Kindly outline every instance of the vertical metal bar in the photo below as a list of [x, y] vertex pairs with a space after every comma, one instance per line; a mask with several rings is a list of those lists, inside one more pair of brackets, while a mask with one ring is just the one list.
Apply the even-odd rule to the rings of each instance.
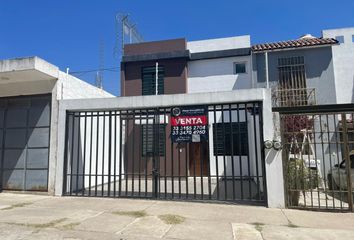
[[83, 162], [82, 183], [82, 196], [86, 195], [85, 194], [85, 187], [86, 169], [86, 152], [87, 130], [87, 112], [85, 112], [84, 115], [84, 138], [83, 145], [84, 143], [83, 158]]
[[[251, 171], [250, 163], [250, 159], [249, 155], [250, 153], [249, 149], [248, 138], [246, 142], [247, 144], [247, 149], [248, 149], [246, 157], [247, 157], [248, 173], [248, 179], [249, 187], [248, 185], [249, 191], [249, 200], [252, 200], [252, 196], [251, 198], [252, 192]], [[244, 110], [245, 114], [245, 123], [248, 127], [248, 108], [247, 104], [243, 105], [245, 106]], [[248, 132], [248, 128], [247, 126], [247, 130]]]
[[[265, 153], [264, 148], [262, 149], [261, 147], [261, 159], [262, 173], [263, 191], [263, 199], [266, 203], [268, 207], [267, 187], [266, 182], [266, 177], [265, 162], [266, 156], [265, 158]], [[263, 107], [262, 103], [260, 103], [258, 104], [259, 110], [259, 119], [258, 123], [260, 131], [260, 141], [261, 145], [264, 141], [263, 130]]]
[[132, 113], [133, 114], [132, 121], [132, 171], [131, 175], [132, 179], [132, 192], [131, 196], [134, 196], [135, 194], [134, 190], [135, 184], [134, 174], [135, 170], [135, 137], [135, 123], [136, 117], [135, 110], [133, 110]]
[[[146, 111], [146, 116], [145, 139], [145, 171], [145, 197], [147, 197], [148, 187], [148, 179], [147, 175], [148, 167], [148, 136], [149, 130], [148, 132], [149, 122], [149, 113], [147, 109]], [[144, 141], [143, 142], [144, 144]]]
[[178, 150], [179, 148], [178, 155], [178, 179], [179, 193], [179, 197], [181, 200], [181, 172], [180, 174], [181, 170], [180, 172], [181, 168], [181, 156], [180, 151], [181, 153], [181, 146], [179, 142], [178, 144]]
[[[216, 148], [214, 148], [216, 151], [216, 153], [214, 153], [216, 165], [216, 186], [217, 200], [219, 200], [220, 191], [219, 186], [219, 177], [218, 160], [219, 155], [218, 142], [217, 144], [218, 140], [217, 134], [218, 130], [218, 122], [216, 118], [216, 115], [217, 107], [215, 104], [213, 109], [214, 111], [214, 119], [215, 123], [213, 127], [214, 127], [214, 131], [215, 135], [214, 140], [214, 146], [216, 146]], [[223, 151], [225, 151], [225, 146], [223, 146]]]
[[[325, 133], [322, 127], [322, 114], [319, 114], [320, 122], [321, 141], [322, 153], [323, 158], [325, 157], [324, 144], [323, 137], [325, 134]], [[328, 209], [328, 199], [327, 190], [325, 189], [324, 188], [325, 192], [325, 199], [326, 209]], [[325, 173], [325, 163], [325, 159], [323, 159], [323, 173]], [[323, 178], [326, 183], [326, 174], [324, 174]], [[318, 171], [316, 171], [316, 179], [318, 179]], [[319, 206], [321, 205], [321, 201], [319, 197], [318, 202], [319, 200]], [[317, 166], [317, 157], [315, 160], [316, 164], [316, 168]], [[311, 176], [311, 172], [309, 168], [310, 175], [310, 179], [312, 179]], [[319, 190], [317, 187], [317, 191], [319, 192]], [[311, 189], [311, 186], [310, 187]]]
[[126, 111], [126, 137], [125, 135], [126, 143], [126, 151], [123, 151], [126, 153], [125, 158], [125, 163], [127, 164], [124, 164], [125, 169], [124, 173], [125, 179], [125, 195], [127, 198], [128, 194], [128, 189], [129, 179], [128, 179], [130, 175], [129, 172], [129, 151], [128, 153], [129, 147], [131, 140], [129, 137], [129, 133], [130, 127], [129, 129], [131, 119], [129, 113], [129, 111]]
[[99, 146], [99, 112], [96, 112], [97, 116], [97, 128], [96, 133], [97, 131], [96, 142], [96, 155], [95, 164], [96, 162], [95, 167], [95, 195], [93, 196], [97, 196], [97, 191], [98, 183], [97, 185], [98, 175], [98, 156], [99, 150], [98, 152]]
[[[171, 198], [174, 199], [174, 145], [172, 139], [171, 141], [171, 154], [172, 152], [171, 159], [171, 182], [172, 186], [171, 187], [172, 193]], [[171, 133], [172, 131], [172, 123], [171, 125]], [[179, 147], [178, 150], [179, 152]], [[177, 146], [178, 148], [178, 145]]]
[[72, 193], [72, 188], [73, 188], [72, 184], [73, 174], [73, 166], [74, 150], [74, 138], [75, 134], [74, 136], [75, 130], [75, 114], [74, 112], [72, 119], [72, 138], [71, 136], [72, 142], [71, 140], [72, 144], [70, 158], [70, 186], [69, 190], [70, 189], [69, 193], [71, 194], [69, 194], [71, 197]]
[[[338, 168], [339, 168], [340, 164], [339, 157], [339, 144], [341, 143], [340, 134], [339, 125], [337, 121], [336, 120], [338, 115], [333, 114], [334, 121], [334, 125], [336, 140], [336, 152]], [[343, 199], [342, 192], [343, 191], [339, 190], [340, 198], [340, 209], [343, 209]], [[341, 186], [341, 179], [339, 175], [339, 186]], [[332, 188], [333, 186], [333, 176], [331, 180], [332, 182]], [[339, 134], [339, 138], [338, 136]]]
[[111, 194], [111, 179], [112, 155], [112, 111], [109, 111], [109, 123], [108, 132], [109, 137], [108, 139], [109, 143], [108, 148], [108, 196], [112, 195]]
[[116, 173], [117, 167], [117, 111], [115, 111], [113, 117], [114, 115], [114, 151], [113, 155], [114, 167], [114, 191], [113, 196], [116, 197], [116, 188], [117, 172]]
[[228, 181], [227, 177], [226, 160], [227, 149], [226, 148], [226, 131], [225, 127], [224, 110], [224, 105], [221, 105], [221, 115], [223, 131], [223, 143], [225, 144], [225, 148], [223, 154], [223, 160], [224, 178], [224, 195], [225, 199], [223, 200], [227, 200], [228, 196], [227, 195], [227, 185]]
[[76, 177], [75, 175], [76, 182], [75, 191], [75, 195], [78, 196], [79, 189], [79, 169], [80, 153], [80, 149], [81, 131], [81, 112], [78, 112], [78, 114], [79, 114], [77, 118], [78, 122], [78, 126], [77, 143], [77, 151], [76, 168]]
[[93, 150], [92, 152], [93, 146], [93, 112], [90, 112], [91, 115], [90, 120], [90, 151], [89, 168], [89, 188], [88, 192], [89, 191], [88, 195], [91, 196], [91, 186], [92, 184], [91, 185], [92, 172], [91, 174], [92, 166], [92, 158]]
[[[139, 150], [138, 153], [139, 160], [138, 175], [138, 180], [139, 182], [138, 187], [139, 191], [138, 195], [140, 198], [141, 194], [141, 168], [142, 154]], [[142, 124], [142, 115], [143, 111], [141, 110], [139, 110], [139, 123], [140, 143], [139, 145], [144, 143], [143, 142], [142, 139], [140, 139], [142, 136], [142, 129], [143, 131]], [[142, 150], [143, 146], [142, 147], [141, 145], [140, 150]]]
[[261, 200], [260, 191], [259, 170], [258, 166], [259, 164], [258, 147], [257, 137], [258, 139], [257, 130], [257, 126], [256, 122], [257, 110], [255, 107], [255, 103], [253, 103], [253, 110], [252, 108], [253, 114], [253, 121], [254, 135], [255, 153], [256, 171], [257, 188], [258, 200]]
[[350, 211], [353, 211], [353, 205], [352, 188], [351, 169], [351, 164], [349, 147], [348, 142], [348, 129], [347, 125], [346, 114], [344, 113], [342, 113], [341, 117], [343, 129], [343, 140], [344, 148], [345, 162], [347, 178], [347, 182], [348, 206]]
[[105, 141], [106, 133], [105, 135], [106, 127], [106, 112], [103, 112], [103, 124], [102, 133], [103, 137], [102, 146], [102, 173], [101, 180], [102, 178], [101, 189], [102, 193], [101, 194], [102, 198], [104, 195], [104, 179], [105, 173], [104, 175], [105, 163]]
[[[328, 143], [328, 149], [329, 155], [330, 167], [332, 167], [332, 155], [331, 148], [332, 142], [330, 138], [330, 130], [329, 117], [328, 115], [330, 114], [326, 114], [327, 133]], [[332, 189], [332, 207], [335, 208], [335, 204], [333, 188]], [[327, 181], [324, 181], [325, 185], [324, 184], [325, 192], [327, 187], [326, 186], [329, 180], [328, 178]], [[322, 172], [324, 173], [322, 174], [326, 176], [326, 172]], [[317, 159], [315, 159], [316, 163], [317, 165]]]
[[118, 194], [119, 198], [121, 196], [122, 184], [122, 170], [123, 152], [124, 154], [123, 147], [123, 126], [122, 113], [123, 112], [119, 111], [119, 116], [118, 114], [119, 120], [119, 179]]
[[167, 117], [166, 112], [166, 108], [164, 108], [164, 112], [163, 117], [164, 115], [164, 122], [163, 120], [165, 132], [164, 133], [164, 186], [165, 196], [165, 200], [167, 197], [167, 152], [166, 135], [167, 137], [166, 128], [167, 123], [166, 120]]
[[185, 155], [185, 173], [186, 189], [186, 198], [187, 200], [189, 196], [188, 195], [189, 180], [188, 177], [188, 157], [187, 150], [186, 148]]
[[[196, 181], [196, 160], [194, 154], [193, 155], [193, 182], [194, 186], [193, 184], [194, 188], [194, 198], [195, 200], [197, 196]], [[195, 148], [195, 145], [194, 146]]]
[[204, 197], [203, 182], [203, 155], [202, 157], [203, 145], [201, 141], [199, 144], [200, 145], [199, 148], [200, 148], [199, 151], [200, 155], [199, 153], [200, 157], [199, 155], [200, 161], [200, 177], [201, 193], [201, 197], [202, 201]]
[[241, 200], [245, 199], [244, 198], [243, 183], [243, 175], [242, 170], [243, 172], [242, 161], [242, 148], [241, 131], [240, 113], [240, 108], [238, 103], [237, 105], [237, 113], [238, 131], [238, 153], [240, 169], [240, 180]]
[[[234, 201], [236, 197], [235, 194], [235, 180], [234, 163], [234, 137], [233, 128], [234, 128], [232, 116], [232, 106], [233, 105], [229, 104], [229, 116], [230, 128], [230, 132], [231, 140], [230, 138], [231, 150], [231, 158], [232, 176], [232, 198]], [[240, 134], [239, 132], [238, 136]]]
[[[208, 160], [208, 164], [207, 168], [208, 167], [207, 171], [208, 177], [208, 195], [210, 201], [211, 199], [211, 178], [210, 163], [211, 159], [210, 158], [210, 152], [209, 145], [210, 147], [209, 142], [212, 140], [208, 139], [207, 146]], [[209, 105], [207, 108], [208, 112], [207, 110], [208, 118], [208, 123], [206, 127], [206, 131], [209, 131], [209, 118], [210, 120], [209, 115]], [[208, 134], [208, 138], [210, 138], [210, 134]], [[213, 124], [212, 122], [211, 125]], [[214, 121], [215, 123], [215, 120]]]

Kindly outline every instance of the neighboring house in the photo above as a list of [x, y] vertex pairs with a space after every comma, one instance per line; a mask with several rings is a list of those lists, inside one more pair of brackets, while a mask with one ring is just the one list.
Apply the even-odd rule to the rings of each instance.
[[57, 117], [59, 104], [59, 100], [66, 99], [95, 98], [113, 97], [112, 95], [60, 70], [55, 66], [37, 57], [0, 60], [0, 190], [43, 191], [54, 192], [54, 174], [56, 166], [57, 132], [63, 130], [57, 128]]
[[335, 38], [338, 42], [338, 44], [332, 47], [333, 60], [335, 80], [337, 103], [354, 103], [354, 28], [344, 28], [340, 29], [323, 30], [322, 33], [323, 37], [330, 38]]

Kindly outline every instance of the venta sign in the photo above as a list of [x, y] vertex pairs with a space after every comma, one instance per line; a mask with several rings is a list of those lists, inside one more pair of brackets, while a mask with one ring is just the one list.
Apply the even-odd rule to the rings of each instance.
[[189, 106], [187, 107], [173, 107], [171, 114], [171, 122], [172, 128], [171, 137], [172, 141], [176, 143], [189, 142], [195, 142], [208, 141], [208, 111], [206, 106]]

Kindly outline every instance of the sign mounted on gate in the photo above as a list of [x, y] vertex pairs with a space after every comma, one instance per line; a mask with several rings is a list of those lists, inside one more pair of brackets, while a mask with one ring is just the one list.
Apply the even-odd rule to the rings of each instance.
[[208, 141], [208, 111], [207, 106], [187, 106], [185, 107], [176, 107], [172, 108], [171, 115], [171, 124], [172, 128], [171, 136], [172, 142], [179, 143], [197, 142]]

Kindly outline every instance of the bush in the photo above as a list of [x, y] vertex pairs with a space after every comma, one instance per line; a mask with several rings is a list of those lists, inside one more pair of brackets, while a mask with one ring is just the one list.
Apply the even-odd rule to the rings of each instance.
[[289, 159], [288, 166], [287, 179], [290, 202], [292, 206], [298, 206], [299, 197], [301, 192], [305, 193], [304, 192], [308, 190], [317, 188], [319, 181], [319, 177], [316, 169], [311, 169], [304, 165], [304, 160], [300, 159]]

